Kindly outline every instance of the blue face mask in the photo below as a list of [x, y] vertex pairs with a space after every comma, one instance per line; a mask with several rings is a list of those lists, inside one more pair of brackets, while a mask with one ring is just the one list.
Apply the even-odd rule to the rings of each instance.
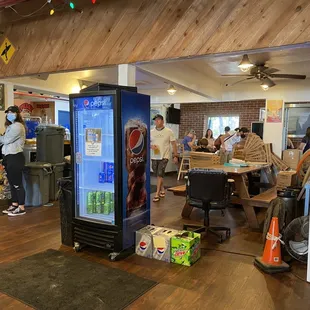
[[7, 116], [7, 120], [11, 122], [12, 124], [16, 119], [16, 115], [12, 113], [9, 113]]

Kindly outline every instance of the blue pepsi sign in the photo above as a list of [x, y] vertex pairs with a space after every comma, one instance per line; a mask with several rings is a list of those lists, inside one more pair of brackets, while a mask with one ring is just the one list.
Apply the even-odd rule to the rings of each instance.
[[77, 110], [94, 110], [101, 109], [99, 110], [106, 109], [112, 109], [113, 105], [113, 96], [107, 95], [105, 96], [96, 96], [86, 97], [76, 98], [74, 102], [74, 109]]

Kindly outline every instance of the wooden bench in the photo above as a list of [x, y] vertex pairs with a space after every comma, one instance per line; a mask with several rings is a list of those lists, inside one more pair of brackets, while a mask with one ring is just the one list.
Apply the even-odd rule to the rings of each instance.
[[248, 206], [255, 207], [268, 208], [270, 204], [273, 199], [277, 198], [277, 191], [276, 187], [272, 187], [274, 188], [269, 189], [266, 191], [251, 198], [247, 199], [243, 199], [243, 200]]

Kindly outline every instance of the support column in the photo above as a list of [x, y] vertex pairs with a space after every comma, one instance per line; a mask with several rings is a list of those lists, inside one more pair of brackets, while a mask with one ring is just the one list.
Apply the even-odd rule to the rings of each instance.
[[136, 67], [132, 65], [124, 64], [120, 64], [122, 65], [118, 65], [118, 85], [125, 86], [136, 86]]

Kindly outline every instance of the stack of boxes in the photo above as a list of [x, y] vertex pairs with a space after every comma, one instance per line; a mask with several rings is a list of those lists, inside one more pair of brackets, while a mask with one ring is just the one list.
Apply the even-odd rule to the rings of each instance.
[[136, 232], [136, 254], [142, 256], [167, 262], [171, 262], [187, 266], [190, 266], [196, 262], [200, 257], [200, 234], [187, 231], [182, 231], [149, 225]]

